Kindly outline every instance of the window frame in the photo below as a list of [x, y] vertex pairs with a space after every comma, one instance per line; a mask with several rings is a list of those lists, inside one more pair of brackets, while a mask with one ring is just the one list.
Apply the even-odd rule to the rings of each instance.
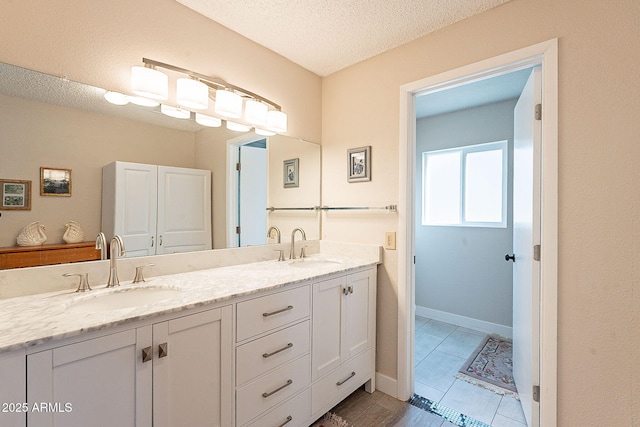
[[[508, 175], [509, 171], [508, 166], [509, 153], [508, 140], [500, 140], [491, 142], [477, 144], [437, 150], [433, 150], [422, 152], [422, 175], [421, 179], [422, 187], [422, 203], [421, 222], [423, 226], [438, 227], [467, 227], [490, 228], [507, 228], [508, 224]], [[465, 221], [466, 208], [465, 204], [466, 184], [466, 158], [469, 153], [486, 152], [484, 151], [502, 150], [502, 203], [501, 222], [489, 222]], [[455, 153], [460, 153], [460, 174], [459, 213], [460, 223], [442, 223], [434, 224], [427, 222], [426, 216], [427, 194], [426, 176], [427, 172], [427, 160], [429, 156]]]

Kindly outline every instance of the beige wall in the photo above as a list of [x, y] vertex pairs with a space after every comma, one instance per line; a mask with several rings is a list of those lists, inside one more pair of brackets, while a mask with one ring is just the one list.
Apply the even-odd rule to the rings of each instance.
[[[100, 230], [101, 210], [102, 167], [116, 160], [183, 167], [194, 167], [195, 133], [175, 130], [131, 120], [0, 95], [0, 178], [32, 181], [32, 197], [31, 210], [3, 210], [0, 219], [0, 247], [15, 245], [20, 230], [29, 223], [39, 221], [46, 227], [47, 243], [63, 243], [64, 224], [71, 220], [78, 221], [85, 233], [85, 240], [92, 241]], [[72, 197], [40, 196], [40, 166], [71, 169]]]
[[[640, 87], [637, 72], [640, 67], [638, 32], [640, 24], [640, 3], [635, 0], [610, 2], [575, 0], [515, 0], [334, 74], [323, 80], [323, 201], [330, 205], [339, 201], [367, 205], [395, 202], [398, 198], [399, 85], [557, 37], [559, 41], [559, 263], [558, 293], [558, 425], [567, 427], [593, 425], [622, 426], [640, 425], [639, 392], [640, 299], [638, 293], [640, 246], [640, 200], [638, 166], [640, 159]], [[378, 372], [396, 378], [397, 253], [385, 250], [385, 264], [379, 276], [378, 331]], [[395, 230], [398, 221], [382, 216], [358, 220], [348, 216], [324, 218], [323, 238], [382, 244], [385, 230]], [[373, 180], [369, 183], [346, 184], [346, 148], [372, 144]]]

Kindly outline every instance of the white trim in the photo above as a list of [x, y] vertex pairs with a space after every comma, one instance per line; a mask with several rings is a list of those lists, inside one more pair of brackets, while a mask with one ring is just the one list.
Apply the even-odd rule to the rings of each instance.
[[512, 338], [512, 327], [472, 318], [442, 311], [420, 306], [415, 306], [415, 315], [439, 321], [448, 323], [453, 325], [471, 329], [489, 334], [497, 334], [506, 338]]
[[405, 171], [399, 175], [398, 236], [398, 348], [397, 398], [408, 400], [413, 391], [413, 340], [415, 291], [414, 286], [414, 266], [411, 260], [414, 253], [414, 233], [413, 218], [414, 214], [415, 130], [415, 95], [427, 91], [434, 91], [459, 85], [542, 63], [543, 118], [542, 125], [541, 208], [542, 212], [541, 229], [542, 254], [541, 258], [540, 377], [541, 394], [540, 403], [540, 426], [555, 427], [557, 423], [557, 279], [558, 209], [558, 39], [553, 39], [400, 86], [399, 171]]
[[391, 396], [397, 396], [397, 380], [382, 374], [376, 371], [375, 378], [376, 389], [382, 392]]

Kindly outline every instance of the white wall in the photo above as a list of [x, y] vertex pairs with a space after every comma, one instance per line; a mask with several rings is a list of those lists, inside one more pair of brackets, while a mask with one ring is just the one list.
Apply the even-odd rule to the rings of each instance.
[[[512, 253], [513, 224], [511, 207], [513, 198], [512, 188], [513, 166], [513, 109], [517, 100], [510, 100], [416, 120], [416, 201], [415, 252], [417, 260], [415, 271], [415, 302], [417, 306], [510, 327], [512, 323], [512, 263], [504, 260], [504, 253]], [[491, 142], [508, 140], [508, 169], [507, 228], [427, 226], [421, 224], [422, 192], [422, 152]]]

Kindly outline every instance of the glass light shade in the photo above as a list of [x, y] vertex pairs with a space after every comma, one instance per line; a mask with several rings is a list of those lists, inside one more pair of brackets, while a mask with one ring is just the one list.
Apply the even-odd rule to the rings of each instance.
[[267, 120], [267, 129], [277, 133], [282, 133], [287, 131], [287, 115], [280, 111], [274, 110], [268, 111]]
[[264, 103], [257, 100], [250, 99], [246, 101], [245, 108], [245, 119], [248, 123], [259, 126], [265, 126], [267, 123], [268, 106]]
[[242, 97], [236, 93], [226, 90], [216, 90], [215, 112], [225, 117], [234, 118], [240, 118], [242, 114]]
[[162, 104], [161, 107], [161, 112], [166, 115], [172, 117], [180, 119], [186, 119], [190, 117], [190, 111]]
[[195, 121], [199, 124], [203, 126], [212, 127], [220, 127], [223, 121], [219, 118], [206, 115], [200, 113], [196, 113], [195, 116]]
[[129, 100], [127, 96], [121, 93], [109, 91], [108, 91], [104, 94], [104, 98], [110, 103], [116, 105], [125, 105], [129, 103]]
[[129, 96], [128, 98], [129, 102], [130, 102], [136, 105], [147, 107], [155, 107], [161, 104], [157, 101], [140, 97], [135, 97]]
[[177, 93], [176, 95], [177, 103], [188, 108], [199, 109], [204, 109], [208, 108], [208, 86], [200, 81], [188, 78], [179, 78], [177, 81]]
[[248, 132], [251, 128], [248, 126], [239, 123], [228, 121], [227, 120], [226, 127], [230, 130], [240, 132]]
[[273, 136], [277, 134], [274, 132], [258, 128], [255, 128], [254, 131], [257, 135], [264, 136]]
[[164, 100], [168, 98], [168, 76], [160, 71], [145, 67], [139, 66], [132, 66], [132, 92], [143, 97], [159, 100]]

